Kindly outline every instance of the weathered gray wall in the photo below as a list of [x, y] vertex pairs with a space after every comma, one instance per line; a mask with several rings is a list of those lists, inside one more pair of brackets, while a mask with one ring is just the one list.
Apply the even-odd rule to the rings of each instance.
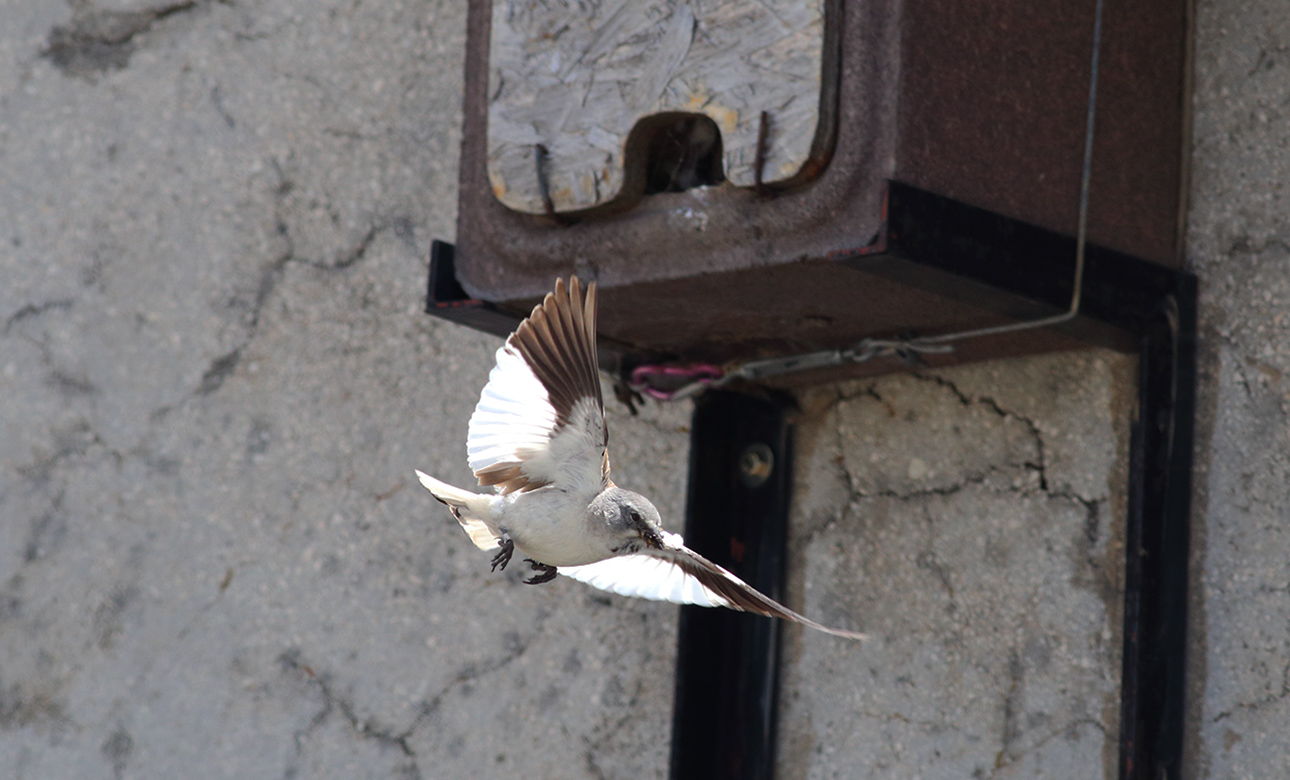
[[[22, 0], [0, 5], [0, 777], [663, 777], [668, 754], [675, 609], [600, 595], [568, 581], [533, 589], [487, 569], [486, 559], [412, 481], [413, 466], [465, 484], [464, 427], [498, 341], [424, 317], [419, 305], [429, 239], [453, 236], [464, 15], [460, 2], [109, 2]], [[1119, 529], [1132, 360], [1092, 351], [819, 389], [804, 397], [790, 595], [811, 616], [874, 634], [868, 645], [787, 631], [782, 777], [1112, 776], [1119, 633]], [[1188, 746], [1193, 778], [1272, 777], [1290, 772], [1290, 543], [1284, 531], [1288, 488], [1287, 348], [1290, 21], [1277, 0], [1215, 0], [1198, 6], [1195, 148], [1188, 259], [1202, 279], [1202, 375]], [[649, 406], [640, 419], [613, 409], [615, 477], [653, 495], [675, 528], [683, 504], [687, 408]]]
[[865, 630], [874, 638], [864, 646], [789, 632], [779, 767], [781, 778], [981, 777], [1116, 777], [1123, 580], [1123, 525], [1129, 416], [1135, 404], [1133, 358], [1100, 351], [1017, 360], [847, 384], [808, 395], [801, 436], [793, 546], [796, 577], [790, 590], [804, 599], [807, 614]]
[[1290, 427], [1287, 416], [1290, 411], [1290, 14], [1282, 1], [1200, 0], [1197, 13], [1195, 113], [1188, 260], [1201, 280], [1201, 402], [1194, 540], [1190, 672], [1189, 754], [1194, 778], [1290, 777]]
[[[414, 466], [466, 483], [465, 424], [499, 342], [421, 314], [425, 258], [431, 237], [453, 236], [464, 14], [461, 2], [201, 2], [161, 15], [145, 2], [64, 4], [32, 0], [0, 6], [0, 648], [0, 776], [17, 778], [380, 777], [657, 777], [666, 763], [676, 610], [654, 604], [603, 597], [571, 581], [535, 589], [518, 583], [519, 571], [495, 575], [452, 520], [414, 481]], [[656, 494], [671, 518], [681, 513], [687, 436], [685, 409], [669, 407], [632, 422], [614, 410], [619, 479]]]

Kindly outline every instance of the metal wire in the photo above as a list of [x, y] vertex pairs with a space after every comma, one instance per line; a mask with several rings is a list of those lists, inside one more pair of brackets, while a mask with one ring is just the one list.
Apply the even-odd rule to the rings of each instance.
[[910, 344], [940, 345], [977, 337], [1015, 332], [1058, 324], [1072, 319], [1078, 315], [1081, 304], [1086, 248], [1088, 210], [1094, 142], [1103, 12], [1103, 0], [1096, 0], [1091, 59], [1089, 93], [1086, 115], [1086, 122], [1076, 239], [1075, 266], [1071, 304], [1067, 311], [1058, 315], [1023, 322], [983, 328], [912, 340]]

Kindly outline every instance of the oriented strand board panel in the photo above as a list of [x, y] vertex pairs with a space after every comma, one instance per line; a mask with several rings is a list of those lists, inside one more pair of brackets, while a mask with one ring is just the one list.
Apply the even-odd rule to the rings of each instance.
[[824, 0], [679, 0], [527, 3], [514, 0], [493, 0], [489, 59], [488, 174], [494, 193], [507, 207], [532, 214], [545, 211], [537, 170], [537, 146], [548, 150], [543, 167], [554, 209], [565, 213], [608, 203], [620, 194], [624, 179], [624, 150], [629, 133], [641, 118], [662, 112], [697, 112], [712, 118], [722, 134], [726, 178], [738, 186], [754, 186], [761, 112], [767, 112], [771, 123], [762, 178], [768, 184], [793, 178], [810, 158], [820, 119], [824, 58]]

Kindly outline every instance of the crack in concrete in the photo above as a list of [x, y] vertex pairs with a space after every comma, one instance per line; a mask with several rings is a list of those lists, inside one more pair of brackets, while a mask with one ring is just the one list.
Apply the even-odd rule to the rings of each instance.
[[119, 726], [108, 736], [102, 744], [100, 750], [113, 764], [113, 775], [116, 780], [122, 780], [125, 776], [125, 771], [134, 748], [134, 742], [128, 731], [123, 726]]
[[329, 270], [336, 271], [348, 269], [364, 259], [368, 250], [377, 236], [386, 226], [383, 221], [371, 224], [359, 242], [337, 260], [331, 263], [325, 263], [317, 261], [303, 260], [296, 260], [308, 266], [322, 270]]
[[298, 264], [321, 271], [338, 272], [350, 269], [362, 261], [380, 233], [389, 227], [386, 220], [375, 220], [355, 245], [348, 249], [332, 262], [321, 261], [297, 256], [289, 227], [281, 215], [282, 201], [294, 188], [294, 184], [287, 178], [276, 161], [272, 163], [280, 178], [276, 188], [275, 223], [277, 233], [285, 243], [284, 251], [268, 263], [261, 272], [247, 317], [246, 330], [237, 346], [214, 359], [203, 373], [194, 395], [205, 396], [215, 393], [236, 371], [245, 348], [256, 337], [264, 309], [289, 265]]
[[1039, 489], [1043, 492], [1048, 492], [1049, 488], [1048, 484], [1044, 437], [1035, 421], [1024, 415], [1004, 409], [995, 399], [989, 396], [972, 397], [962, 391], [954, 382], [939, 375], [929, 375], [913, 371], [910, 375], [921, 381], [930, 382], [950, 391], [965, 408], [978, 404], [984, 406], [1003, 419], [1016, 419], [1025, 425], [1036, 446], [1038, 463], [1023, 462], [1023, 466], [1036, 471], [1039, 479]]
[[[18, 336], [35, 347], [40, 354], [40, 363], [48, 372], [45, 378], [45, 384], [56, 390], [68, 400], [80, 397], [91, 397], [98, 394], [99, 388], [84, 375], [78, 375], [59, 365], [55, 357], [54, 351], [46, 341], [19, 331]], [[21, 320], [38, 315], [41, 311], [25, 306], [15, 317], [29, 311]], [[7, 326], [0, 336], [9, 335]], [[59, 305], [51, 308], [64, 308]]]
[[21, 616], [23, 606], [22, 602], [23, 590], [25, 581], [21, 569], [9, 578], [0, 588], [0, 625]]
[[46, 556], [65, 536], [67, 528], [65, 520], [60, 516], [65, 495], [65, 489], [59, 489], [51, 501], [49, 509], [32, 521], [24, 547], [23, 564], [29, 564]]
[[1255, 400], [1256, 394], [1247, 374], [1241, 365], [1239, 361], [1234, 361], [1234, 365], [1233, 370], [1240, 384], [1245, 391], [1248, 400]]
[[1096, 500], [1088, 499], [1068, 491], [1050, 491], [1045, 494], [1050, 498], [1066, 500], [1084, 507], [1085, 517], [1084, 522], [1085, 564], [1095, 571], [1100, 570], [1102, 564], [1095, 552], [1101, 533], [1101, 522], [1102, 506], [1105, 500]]
[[989, 777], [993, 778], [1034, 751], [1038, 750], [1055, 738], [1084, 725], [1091, 725], [1105, 736], [1107, 726], [1093, 718], [1081, 717], [1052, 729], [1018, 751], [1017, 746], [1024, 732], [1019, 723], [1022, 710], [1020, 702], [1025, 686], [1025, 666], [1015, 647], [1010, 655], [1008, 663], [1008, 688], [1003, 694], [1003, 719], [1000, 748], [996, 755]]
[[[456, 689], [507, 667], [526, 653], [532, 640], [522, 641], [517, 633], [512, 632], [507, 638], [507, 653], [484, 664], [468, 664], [460, 669], [454, 677], [433, 696], [421, 703], [416, 717], [404, 733], [410, 735], [427, 719], [439, 710], [445, 697]], [[539, 613], [538, 622], [534, 630], [534, 636], [541, 634], [543, 625], [547, 617], [546, 613]]]
[[945, 590], [949, 599], [952, 601], [956, 598], [951, 576], [952, 572], [950, 568], [940, 561], [935, 551], [930, 548], [921, 552], [916, 556], [915, 565], [935, 576]]
[[234, 373], [240, 361], [243, 344], [232, 351], [214, 359], [203, 375], [196, 393], [200, 395], [209, 395], [217, 391], [222, 386], [226, 379]]
[[[615, 720], [605, 733], [593, 740], [590, 736], [583, 736], [583, 741], [586, 747], [583, 754], [584, 764], [589, 772], [598, 780], [608, 780], [609, 776], [596, 760], [596, 756], [601, 750], [603, 746], [635, 717], [635, 712], [630, 712]], [[636, 688], [629, 700], [629, 709], [634, 708], [638, 700], [642, 687], [641, 682], [638, 677]]]
[[[898, 414], [887, 399], [872, 385], [848, 392], [839, 389], [822, 413], [833, 415], [832, 433], [839, 454], [830, 460], [849, 500], [838, 514], [805, 533], [797, 544], [809, 546], [821, 534], [849, 518], [861, 501], [877, 499], [891, 499], [902, 502], [913, 501], [934, 496], [940, 497], [953, 496], [969, 488], [982, 486], [1006, 469], [993, 466], [979, 474], [967, 475], [954, 484], [938, 487], [930, 487], [904, 492], [896, 490], [867, 491], [858, 485], [841, 454], [846, 448], [840, 417], [842, 402], [866, 397], [886, 406], [893, 417]], [[1001, 417], [1016, 419], [1023, 423], [1035, 443], [1038, 462], [1024, 461], [1020, 467], [1036, 472], [1038, 479], [1037, 486], [1009, 484], [1004, 488], [992, 487], [993, 492], [1027, 494], [1036, 492], [1050, 499], [1064, 500], [1084, 506], [1086, 514], [1085, 534], [1093, 545], [1100, 528], [1100, 500], [1087, 498], [1067, 490], [1051, 490], [1047, 475], [1047, 460], [1042, 432], [1032, 419], [1003, 408], [995, 399], [987, 397], [975, 398], [965, 393], [950, 380], [937, 376], [911, 372], [913, 378], [948, 389], [965, 408], [980, 403]]]
[[71, 299], [54, 299], [34, 304], [26, 304], [13, 314], [6, 318], [3, 330], [0, 330], [0, 335], [8, 335], [12, 327], [25, 320], [37, 317], [49, 311], [62, 310], [67, 310], [73, 307], [75, 301]]
[[1245, 76], [1252, 76], [1261, 71], [1270, 71], [1277, 66], [1277, 59], [1286, 54], [1290, 54], [1290, 45], [1281, 44], [1283, 45], [1263, 46], [1259, 50], [1259, 58], [1255, 60], [1253, 66], [1250, 66], [1250, 70], [1245, 72]]
[[29, 464], [18, 466], [14, 469], [37, 489], [47, 486], [51, 480], [54, 470], [69, 458], [84, 455], [94, 446], [101, 446], [119, 462], [123, 455], [108, 446], [86, 420], [82, 418], [70, 425], [52, 432], [54, 448], [49, 454], [37, 458]]
[[[318, 672], [301, 660], [302, 653], [296, 647], [286, 651], [277, 659], [283, 669], [304, 675], [307, 681], [316, 686], [323, 697], [323, 707], [315, 714], [306, 727], [293, 735], [295, 754], [284, 775], [284, 780], [292, 780], [298, 770], [294, 765], [304, 753], [305, 741], [336, 712], [340, 713], [354, 733], [361, 738], [375, 740], [384, 747], [397, 748], [408, 761], [398, 770], [407, 780], [420, 780], [422, 776], [416, 752], [410, 742], [412, 736], [428, 718], [438, 711], [444, 699], [455, 690], [467, 684], [507, 667], [526, 653], [532, 640], [524, 641], [516, 632], [507, 636], [507, 651], [501, 656], [483, 664], [469, 664], [461, 668], [454, 677], [433, 696], [421, 702], [411, 723], [399, 732], [388, 726], [377, 726], [372, 720], [359, 717], [353, 702], [340, 695], [332, 686], [330, 675]], [[535, 636], [541, 633], [545, 615], [539, 614], [538, 624], [533, 631]]]
[[[836, 454], [830, 458], [830, 462], [843, 485], [847, 496], [853, 501], [861, 492], [846, 464], [845, 454], [846, 450], [846, 444], [843, 433], [843, 426], [841, 416], [841, 406], [843, 402], [866, 394], [882, 402], [872, 386], [866, 388], [867, 393], [845, 394], [839, 386], [832, 402], [826, 411], [832, 418], [832, 432], [835, 440]], [[895, 409], [891, 409], [893, 416]]]
[[417, 755], [408, 742], [412, 729], [398, 734], [388, 727], [375, 727], [371, 720], [359, 717], [352, 703], [334, 690], [329, 675], [316, 673], [313, 668], [301, 660], [301, 652], [297, 649], [291, 649], [283, 653], [278, 660], [283, 669], [304, 675], [306, 681], [316, 686], [323, 698], [323, 706], [310, 720], [305, 728], [293, 734], [294, 754], [284, 773], [284, 780], [295, 778], [299, 770], [297, 764], [304, 752], [306, 740], [331, 717], [334, 712], [339, 712], [354, 733], [361, 738], [374, 740], [384, 748], [397, 748], [407, 760], [397, 771], [410, 780], [419, 780], [422, 776], [417, 760]]
[[5, 731], [27, 728], [34, 725], [43, 725], [58, 731], [63, 729], [76, 728], [67, 712], [66, 703], [54, 699], [51, 692], [40, 690], [32, 692], [24, 690], [23, 684], [13, 683], [7, 686], [0, 684], [0, 730]]
[[1027, 755], [1043, 747], [1054, 739], [1082, 726], [1090, 726], [1102, 734], [1104, 739], [1107, 733], [1105, 724], [1088, 717], [1081, 717], [1064, 724], [1060, 727], [1051, 729], [1023, 751], [1010, 756], [1003, 756], [1003, 762], [999, 763], [998, 757], [996, 757], [996, 764], [990, 773], [989, 777], [994, 778]]
[[[1259, 256], [1271, 250], [1278, 250], [1284, 252], [1290, 252], [1290, 241], [1277, 235], [1266, 236], [1261, 240], [1255, 240], [1250, 234], [1242, 233], [1233, 238], [1224, 254], [1228, 259], [1242, 255]], [[1266, 55], [1266, 48], [1262, 53]]]
[[[948, 390], [963, 407], [983, 406], [1001, 418], [1017, 420], [1023, 424], [1035, 444], [1037, 461], [1023, 461], [1019, 466], [1036, 474], [1039, 492], [1049, 493], [1045, 445], [1043, 436], [1037, 424], [1030, 418], [1003, 408], [995, 399], [986, 396], [975, 398], [965, 393], [952, 381], [941, 376], [912, 372], [908, 375], [919, 381], [929, 383]], [[838, 472], [847, 487], [847, 491], [853, 500], [860, 498], [892, 498], [903, 501], [928, 496], [951, 496], [970, 486], [983, 484], [1005, 469], [994, 465], [979, 474], [967, 475], [955, 484], [907, 491], [887, 490], [867, 492], [857, 486], [851, 474], [842, 461], [836, 461]], [[836, 417], [840, 412], [840, 403], [860, 398], [869, 398], [885, 406], [892, 417], [897, 415], [895, 408], [870, 384], [853, 392], [837, 391], [830, 410]], [[834, 426], [838, 439], [839, 450], [845, 449], [845, 443], [841, 439], [841, 424], [839, 420]], [[1004, 492], [1031, 492], [1025, 487], [1009, 486]]]
[[97, 74], [125, 68], [135, 48], [135, 38], [149, 31], [157, 22], [198, 7], [198, 0], [185, 0], [165, 7], [137, 11], [94, 11], [75, 15], [70, 26], [56, 26], [50, 30], [47, 40], [47, 47], [41, 54], [66, 75], [90, 78]]
[[1257, 711], [1271, 705], [1276, 704], [1290, 697], [1290, 661], [1286, 662], [1281, 671], [1281, 688], [1279, 692], [1269, 694], [1255, 701], [1237, 703], [1235, 707], [1222, 711], [1211, 719], [1210, 723], [1217, 723], [1233, 716], [1239, 711]]
[[[910, 501], [933, 496], [953, 496], [970, 487], [984, 485], [991, 477], [999, 472], [999, 468], [991, 467], [990, 469], [979, 474], [967, 476], [955, 484], [939, 487], [922, 488], [906, 492], [889, 489], [869, 492], [861, 489], [851, 495], [852, 500], [884, 498], [894, 499], [900, 501]], [[999, 492], [1027, 492], [1020, 488], [1011, 486]]]
[[224, 103], [221, 85], [217, 84], [211, 88], [210, 93], [211, 102], [217, 113], [224, 121], [228, 128], [232, 129], [236, 127], [236, 120], [227, 109]]

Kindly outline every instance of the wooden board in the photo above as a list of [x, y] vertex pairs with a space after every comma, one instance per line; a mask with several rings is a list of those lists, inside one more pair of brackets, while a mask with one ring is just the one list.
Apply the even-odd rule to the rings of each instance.
[[762, 179], [769, 184], [794, 177], [809, 160], [820, 120], [824, 59], [824, 0], [608, 0], [604, 2], [527, 2], [520, 0], [493, 0], [489, 60], [488, 175], [494, 194], [509, 208], [528, 213], [545, 212], [535, 156], [538, 144], [548, 150], [544, 170], [555, 211], [568, 212], [603, 205], [618, 196], [624, 183], [624, 145], [633, 126], [643, 117], [674, 110], [710, 116], [722, 134], [726, 178], [736, 186], [754, 186], [761, 112], [769, 112], [770, 126]]

